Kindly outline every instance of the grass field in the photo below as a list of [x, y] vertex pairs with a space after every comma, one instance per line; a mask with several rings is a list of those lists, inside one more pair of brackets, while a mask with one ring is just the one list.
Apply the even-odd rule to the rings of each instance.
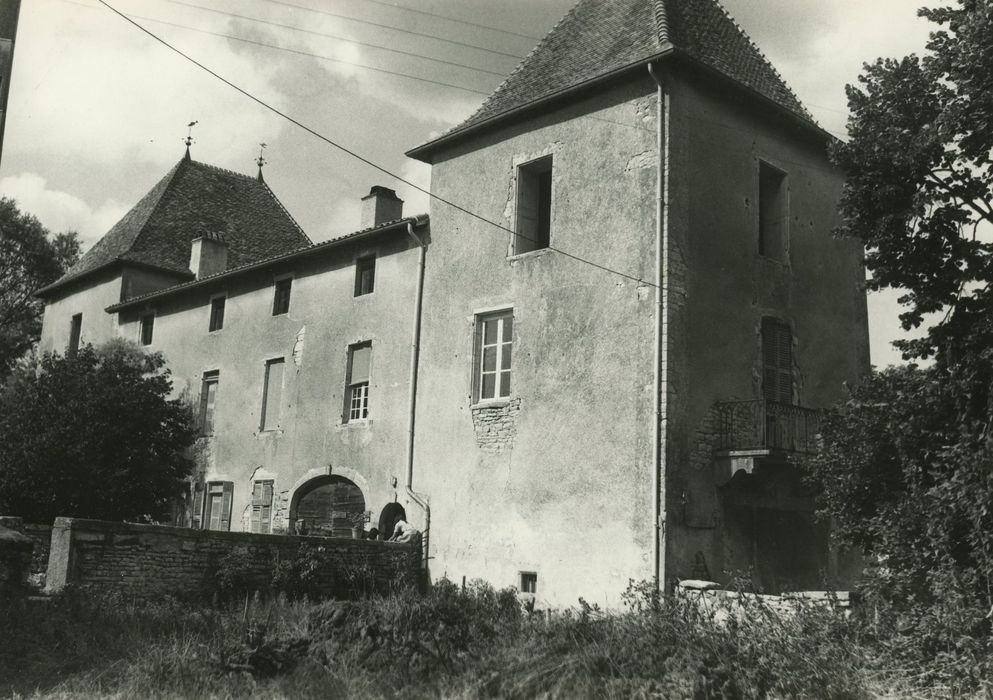
[[523, 609], [513, 591], [496, 591], [480, 581], [463, 589], [443, 581], [424, 596], [409, 593], [351, 602], [324, 602], [242, 599], [216, 607], [194, 607], [171, 599], [140, 607], [123, 600], [94, 601], [72, 591], [49, 602], [10, 606], [0, 611], [0, 691], [5, 697], [84, 698], [437, 698], [775, 698], [958, 697], [993, 698], [993, 687], [984, 675], [990, 667], [989, 639], [949, 656], [926, 651], [912, 635], [880, 632], [880, 618], [847, 617], [825, 606], [800, 605], [790, 615], [775, 612], [756, 599], [732, 606], [717, 601], [704, 606], [682, 599], [658, 598], [647, 585], [632, 585], [625, 595], [625, 609], [608, 613], [580, 602], [577, 608], [542, 615]]

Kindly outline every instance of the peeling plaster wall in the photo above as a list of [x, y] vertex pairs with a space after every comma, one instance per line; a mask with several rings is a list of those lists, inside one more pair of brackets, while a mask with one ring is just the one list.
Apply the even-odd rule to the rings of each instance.
[[[596, 269], [547, 249], [510, 257], [512, 235], [441, 205], [432, 210], [433, 243], [427, 261], [415, 455], [415, 489], [431, 495], [431, 574], [436, 578], [484, 577], [497, 586], [519, 585], [519, 571], [537, 572], [538, 601], [572, 605], [581, 594], [593, 603], [617, 602], [629, 579], [651, 577], [652, 500], [651, 496], [654, 288]], [[652, 282], [655, 274], [657, 152], [655, 86], [645, 78], [611, 88], [553, 112], [485, 134], [438, 157], [432, 169], [432, 190], [512, 230], [516, 203], [516, 166], [550, 153], [553, 157], [551, 246]], [[471, 407], [473, 318], [479, 312], [512, 307], [514, 314], [512, 400], [494, 408]]]
[[[238, 277], [148, 306], [156, 314], [153, 342], [148, 350], [163, 352], [173, 376], [174, 392], [198, 407], [203, 372], [219, 370], [220, 378], [215, 408], [215, 435], [199, 439], [195, 450], [204, 479], [233, 481], [232, 530], [248, 529], [253, 477], [274, 479], [273, 532], [286, 530], [292, 494], [310, 478], [328, 474], [344, 476], [360, 486], [374, 523], [384, 505], [398, 499], [415, 521], [421, 512], [393, 487], [394, 477], [402, 484], [405, 467], [409, 384], [410, 345], [415, 298], [418, 250], [401, 231], [341, 249], [332, 256], [312, 257]], [[343, 424], [348, 346], [371, 340], [370, 419]], [[285, 357], [279, 429], [261, 432], [260, 428], [266, 360]], [[354, 298], [355, 258], [376, 253], [375, 291]], [[273, 317], [273, 276], [293, 273], [289, 313]], [[209, 333], [210, 297], [227, 293], [223, 329]], [[121, 335], [137, 339], [139, 318], [145, 308], [121, 313]]]
[[[711, 457], [717, 428], [712, 409], [716, 401], [761, 399], [761, 317], [774, 316], [790, 324], [794, 339], [794, 395], [799, 405], [823, 409], [846, 395], [842, 382], [854, 383], [869, 370], [867, 318], [861, 248], [855, 241], [834, 239], [831, 231], [838, 223], [836, 208], [843, 177], [827, 161], [823, 142], [816, 143], [788, 124], [711, 87], [697, 75], [668, 76], [672, 91], [672, 173], [670, 294], [674, 302], [668, 319], [670, 340], [667, 379], [667, 449], [668, 577], [690, 577], [701, 552], [713, 577], [723, 581], [725, 569], [738, 567], [747, 557], [729, 523], [724, 522], [715, 483], [731, 475], [714, 474], [719, 465]], [[758, 176], [760, 159], [787, 173], [789, 208], [788, 256], [782, 263], [758, 255]]]

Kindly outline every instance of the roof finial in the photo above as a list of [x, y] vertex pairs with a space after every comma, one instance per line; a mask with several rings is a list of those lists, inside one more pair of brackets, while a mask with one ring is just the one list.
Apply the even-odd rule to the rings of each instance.
[[264, 156], [264, 151], [268, 145], [263, 142], [259, 144], [260, 146], [259, 156], [256, 160], [258, 167], [258, 181], [261, 182], [263, 181], [262, 169], [267, 162]]
[[186, 146], [185, 160], [190, 160], [190, 146], [195, 142], [192, 136], [192, 128], [199, 123], [196, 119], [188, 124], [188, 135], [183, 141]]

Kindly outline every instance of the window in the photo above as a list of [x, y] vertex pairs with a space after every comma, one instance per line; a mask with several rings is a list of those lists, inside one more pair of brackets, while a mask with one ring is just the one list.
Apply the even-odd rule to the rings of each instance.
[[71, 320], [69, 341], [67, 349], [67, 355], [71, 357], [75, 356], [79, 348], [81, 335], [82, 315], [81, 313], [72, 316]]
[[155, 315], [152, 313], [148, 313], [141, 316], [140, 323], [140, 344], [144, 346], [152, 344]]
[[226, 303], [226, 297], [221, 296], [211, 299], [209, 326], [209, 332], [214, 332], [223, 328], [225, 307]]
[[192, 524], [193, 529], [230, 530], [231, 512], [233, 492], [233, 482], [223, 481], [200, 483], [195, 484], [194, 489]]
[[274, 316], [287, 313], [289, 309], [292, 282], [292, 278], [283, 278], [275, 282], [274, 289], [274, 297], [272, 315]]
[[214, 434], [214, 415], [217, 392], [219, 385], [219, 371], [216, 370], [203, 373], [200, 402], [199, 422], [201, 435], [209, 436]]
[[271, 523], [273, 496], [273, 480], [260, 480], [254, 482], [250, 518], [251, 532], [256, 533], [268, 534], [271, 530]]
[[789, 404], [793, 403], [792, 348], [792, 336], [790, 326], [774, 318], [762, 318], [762, 354], [763, 374], [762, 386], [763, 398], [767, 401]]
[[786, 174], [760, 161], [759, 168], [759, 252], [762, 256], [781, 261], [786, 257], [788, 230], [787, 184]]
[[510, 397], [513, 324], [513, 310], [509, 310], [476, 317], [475, 360], [476, 365], [473, 398], [475, 402]]
[[371, 342], [350, 346], [348, 360], [344, 420], [346, 422], [367, 419], [369, 414], [369, 384], [371, 361]]
[[517, 175], [516, 221], [513, 251], [515, 255], [549, 247], [552, 191], [552, 158], [549, 156], [520, 166]]
[[360, 296], [374, 292], [375, 270], [376, 256], [369, 256], [369, 257], [359, 258], [356, 262], [356, 276], [355, 281], [354, 296]]
[[535, 595], [537, 586], [537, 574], [534, 572], [520, 572], [520, 592], [525, 595]]
[[265, 380], [261, 416], [261, 431], [276, 430], [279, 426], [281, 406], [281, 398], [284, 364], [284, 358], [270, 360], [266, 363]]

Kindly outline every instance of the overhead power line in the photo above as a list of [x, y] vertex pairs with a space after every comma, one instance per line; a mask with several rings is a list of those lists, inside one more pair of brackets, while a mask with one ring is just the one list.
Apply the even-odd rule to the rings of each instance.
[[[441, 203], [495, 228], [535, 242], [513, 230], [489, 219], [435, 193], [395, 173], [324, 135], [266, 102], [252, 93], [239, 86], [174, 46], [111, 5], [105, 0], [97, 0], [103, 5], [120, 17], [156, 41], [259, 105], [290, 122], [324, 142], [370, 167], [420, 192]], [[548, 246], [548, 249], [573, 260], [644, 285], [657, 288], [659, 285], [568, 252], [554, 246]]]
[[530, 40], [540, 40], [541, 37], [529, 35], [481, 24], [444, 15], [421, 10], [381, 0], [359, 0], [361, 1], [411, 13], [440, 19], [451, 22], [518, 37]]
[[376, 44], [364, 42], [341, 36], [261, 19], [224, 11], [180, 0], [169, 0], [171, 3], [204, 11], [294, 31], [351, 43], [356, 45], [416, 58], [459, 68], [472, 70], [500, 77], [505, 77], [505, 73], [501, 73], [456, 62], [435, 58], [421, 54], [391, 48]]
[[[357, 68], [387, 74], [403, 78], [488, 96], [488, 92], [427, 78], [367, 65], [301, 50], [281, 46], [224, 33], [212, 31], [159, 19], [138, 15], [127, 15], [120, 12], [113, 10], [127, 19], [138, 19], [232, 40], [280, 51], [319, 59], [327, 61], [351, 66]], [[144, 30], [145, 28], [135, 24]], [[105, 5], [110, 6], [100, 0]]]
[[278, 5], [346, 20], [396, 32], [398, 32], [477, 50], [521, 60], [522, 55], [504, 52], [468, 43], [445, 38], [440, 36], [413, 31], [349, 16], [299, 5], [281, 0], [264, 0], [267, 2]]

